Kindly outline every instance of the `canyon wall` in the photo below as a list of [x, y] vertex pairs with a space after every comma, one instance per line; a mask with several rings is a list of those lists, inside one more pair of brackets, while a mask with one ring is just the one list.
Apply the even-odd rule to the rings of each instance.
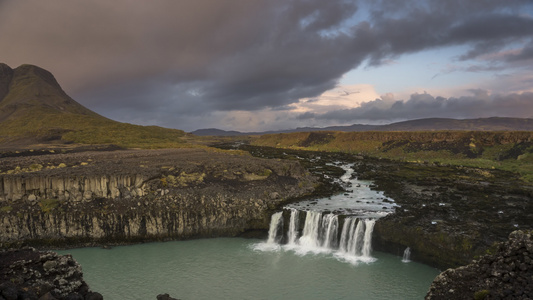
[[259, 159], [244, 155], [231, 155], [203, 150], [179, 149], [178, 150], [122, 151], [107, 153], [56, 154], [47, 156], [2, 159], [0, 182], [0, 242], [5, 247], [15, 244], [26, 243], [38, 246], [67, 246], [92, 244], [116, 244], [149, 240], [160, 240], [222, 236], [234, 236], [247, 230], [268, 228], [270, 212], [290, 199], [311, 193], [317, 184], [316, 179], [309, 174], [296, 162]]

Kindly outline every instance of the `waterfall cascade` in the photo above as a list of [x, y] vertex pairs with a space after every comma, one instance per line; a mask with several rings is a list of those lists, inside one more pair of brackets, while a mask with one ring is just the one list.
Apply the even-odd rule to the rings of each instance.
[[[355, 263], [361, 261], [369, 262], [374, 260], [371, 256], [371, 245], [372, 233], [375, 221], [374, 219], [367, 219], [352, 217], [347, 217], [341, 218], [337, 215], [330, 213], [325, 213], [314, 211], [307, 211], [303, 225], [301, 236], [299, 236], [299, 214], [302, 212], [295, 209], [284, 210], [290, 213], [289, 225], [285, 233], [283, 229], [283, 221], [282, 212], [276, 213], [272, 216], [267, 244], [279, 243], [286, 233], [287, 243], [284, 247], [294, 250], [300, 254], [305, 254], [309, 252], [316, 253], [329, 253], [334, 252], [336, 257]], [[342, 229], [339, 233], [340, 223], [342, 223]]]

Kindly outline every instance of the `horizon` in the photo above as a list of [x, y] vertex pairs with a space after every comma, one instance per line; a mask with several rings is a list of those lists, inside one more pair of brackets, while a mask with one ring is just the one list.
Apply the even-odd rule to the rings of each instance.
[[391, 0], [375, 1], [260, 1], [248, 2], [203, 0], [191, 3], [158, 0], [152, 3], [95, 1], [88, 3], [31, 0], [0, 2], [0, 52], [5, 63], [11, 66], [33, 64], [51, 72], [65, 91], [80, 104], [110, 119], [141, 125], [154, 125], [188, 131], [213, 128], [229, 131], [250, 132], [287, 130], [302, 127], [348, 126], [353, 124], [378, 125], [427, 118], [471, 119], [493, 117], [533, 118], [533, 4], [529, 1], [486, 1], [482, 2], [409, 0], [401, 3]]

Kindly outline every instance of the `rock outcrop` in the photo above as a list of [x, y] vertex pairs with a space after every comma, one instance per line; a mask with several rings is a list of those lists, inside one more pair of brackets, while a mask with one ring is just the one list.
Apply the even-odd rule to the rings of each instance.
[[93, 152], [2, 158], [0, 168], [0, 226], [4, 229], [0, 233], [0, 241], [4, 247], [24, 243], [41, 246], [85, 245], [95, 243], [107, 243], [116, 244], [149, 240], [160, 240], [220, 236], [234, 236], [249, 229], [268, 229], [269, 212], [291, 198], [303, 196], [313, 191], [317, 181], [296, 162], [269, 160], [254, 158], [247, 155], [234, 155], [201, 149], [168, 149], [164, 150], [137, 150], [102, 152]]
[[432, 284], [426, 298], [427, 300], [452, 299], [533, 299], [533, 231], [514, 231], [509, 236], [508, 241], [499, 244], [494, 253], [486, 255], [468, 265], [454, 269], [449, 269], [438, 275]]
[[83, 279], [81, 266], [69, 255], [59, 255], [53, 252], [40, 252], [32, 248], [24, 248], [22, 249], [4, 251], [0, 252], [0, 299], [13, 300], [19, 299], [32, 300], [42, 299], [55, 300], [69, 299], [92, 300], [100, 300], [104, 298], [99, 293], [90, 291], [88, 286]]

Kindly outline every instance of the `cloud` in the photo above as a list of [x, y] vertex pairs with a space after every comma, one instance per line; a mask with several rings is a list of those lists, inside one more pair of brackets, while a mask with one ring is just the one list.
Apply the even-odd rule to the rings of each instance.
[[[3, 61], [14, 67], [23, 63], [32, 63], [50, 70], [69, 94], [83, 104], [109, 117], [181, 128], [189, 127], [192, 116], [220, 116], [234, 112], [284, 111], [301, 104], [300, 99], [311, 99], [335, 88], [345, 73], [366, 63], [371, 66], [387, 64], [402, 55], [431, 49], [461, 45], [467, 49], [460, 59], [467, 61], [502, 50], [503, 45], [512, 43], [523, 48], [516, 56], [502, 56], [496, 60], [503, 63], [519, 60], [531, 65], [531, 44], [527, 44], [533, 37], [533, 18], [524, 12], [531, 12], [532, 4], [528, 0], [504, 1], [495, 0], [479, 1], [366, 0], [362, 1], [330, 0], [256, 0], [252, 1], [212, 0], [183, 1], [157, 0], [148, 2], [120, 0], [69, 1], [53, 0], [46, 1], [28, 0], [24, 1], [0, 1], [0, 51]], [[382, 109], [368, 107], [378, 118]], [[340, 110], [332, 105], [329, 109]]]
[[363, 121], [382, 122], [390, 122], [402, 120], [436, 117], [459, 118], [474, 118], [498, 116], [529, 118], [533, 109], [533, 93], [528, 92], [503, 95], [490, 95], [486, 90], [477, 89], [468, 91], [473, 95], [468, 96], [444, 98], [439, 96], [435, 97], [427, 93], [413, 93], [408, 100], [395, 100], [389, 94], [373, 101], [362, 103], [360, 107], [330, 111], [320, 114], [305, 113], [298, 116], [298, 119], [332, 120], [351, 124]]

